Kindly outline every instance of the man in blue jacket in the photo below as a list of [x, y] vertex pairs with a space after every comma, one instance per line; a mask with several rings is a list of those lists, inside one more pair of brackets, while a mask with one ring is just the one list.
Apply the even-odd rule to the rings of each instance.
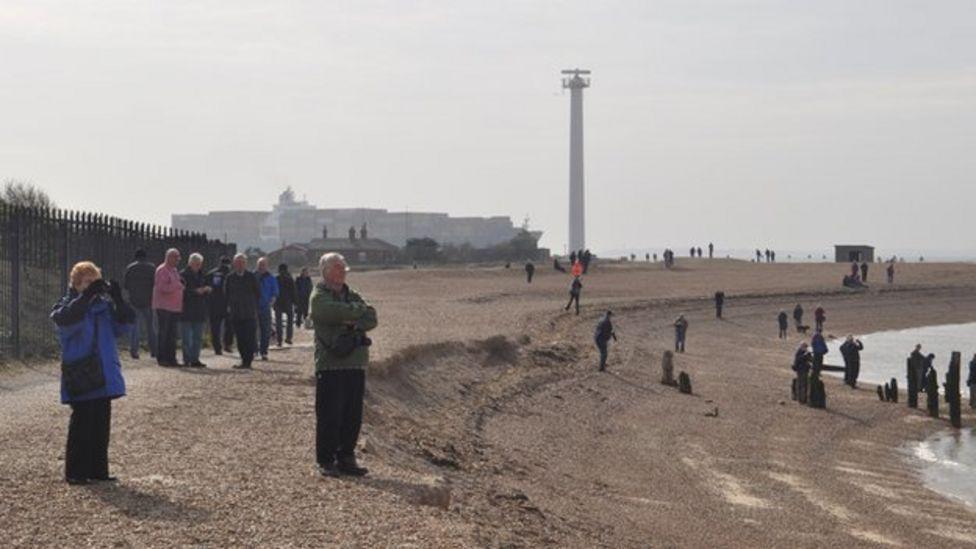
[[819, 375], [820, 371], [822, 370], [824, 357], [829, 351], [821, 330], [817, 330], [813, 336], [811, 342], [811, 348], [813, 352], [813, 356], [812, 375]]
[[262, 361], [267, 361], [271, 335], [271, 311], [279, 294], [279, 286], [277, 280], [268, 270], [268, 260], [265, 256], [257, 261], [257, 275], [261, 293], [258, 305], [258, 320], [260, 336], [259, 343], [259, 349]]

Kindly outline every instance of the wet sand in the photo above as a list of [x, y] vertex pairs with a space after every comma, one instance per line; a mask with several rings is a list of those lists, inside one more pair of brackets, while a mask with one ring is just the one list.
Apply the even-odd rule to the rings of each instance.
[[[903, 406], [879, 403], [871, 386], [854, 391], [828, 378], [828, 410], [812, 410], [789, 401], [790, 360], [800, 336], [777, 340], [775, 314], [801, 301], [810, 317], [818, 302], [827, 309], [827, 332], [838, 335], [976, 320], [976, 266], [961, 264], [899, 265], [898, 284], [855, 294], [838, 288], [845, 265], [815, 264], [756, 265], [737, 261], [680, 260], [674, 272], [648, 265], [600, 266], [584, 279], [583, 315], [563, 313], [570, 278], [542, 267], [530, 286], [518, 268], [413, 270], [352, 273], [351, 282], [380, 308], [361, 454], [373, 477], [367, 481], [325, 480], [313, 475], [311, 350], [307, 334], [249, 374], [229, 370], [231, 359], [204, 358], [213, 367], [202, 373], [126, 364], [130, 395], [115, 404], [111, 458], [121, 485], [78, 489], [60, 483], [67, 410], [56, 403], [55, 364], [8, 368], [0, 376], [0, 535], [1, 545], [246, 545], [567, 546], [592, 547], [920, 546], [930, 540], [976, 543], [976, 515], [966, 506], [929, 490], [898, 448], [946, 427]], [[671, 321], [681, 312], [690, 320], [687, 351], [674, 364], [691, 375], [695, 394], [688, 396], [659, 384], [661, 353], [672, 344]], [[606, 307], [614, 308], [620, 343], [612, 347], [608, 373], [598, 374], [591, 340], [594, 323]], [[710, 297], [719, 288], [727, 294], [725, 320], [715, 320]], [[965, 409], [964, 425], [976, 421]]]

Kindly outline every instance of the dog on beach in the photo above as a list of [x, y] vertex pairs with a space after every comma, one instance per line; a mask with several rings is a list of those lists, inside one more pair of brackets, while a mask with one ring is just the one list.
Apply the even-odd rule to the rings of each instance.
[[807, 334], [809, 330], [809, 325], [798, 325], [796, 328], [798, 333], [805, 334]]

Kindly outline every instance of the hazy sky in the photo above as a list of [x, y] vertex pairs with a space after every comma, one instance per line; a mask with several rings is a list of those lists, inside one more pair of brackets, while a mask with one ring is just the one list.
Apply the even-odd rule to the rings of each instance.
[[94, 210], [167, 224], [171, 213], [222, 209], [267, 209], [286, 184], [321, 207], [361, 206], [446, 211], [455, 215], [509, 215], [547, 232], [542, 243], [561, 252], [567, 235], [569, 96], [561, 91], [559, 70], [579, 66], [594, 71], [584, 99], [588, 244], [596, 250], [713, 241], [720, 247], [820, 248], [838, 241], [869, 242], [884, 248], [975, 249], [973, 211], [976, 187], [976, 3], [972, 0], [619, 1], [271, 2], [238, 1], [0, 1], [0, 178], [28, 179], [48, 190], [62, 207]]

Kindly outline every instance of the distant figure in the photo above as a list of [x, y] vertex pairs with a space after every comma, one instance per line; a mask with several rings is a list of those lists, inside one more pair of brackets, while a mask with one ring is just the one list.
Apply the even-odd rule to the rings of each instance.
[[785, 311], [781, 311], [777, 317], [779, 330], [779, 338], [783, 339], [787, 339], [788, 320], [788, 316]]
[[858, 277], [860, 276], [859, 271], [859, 267], [857, 263], [858, 262], [852, 262], [851, 265], [851, 276], [854, 277]]
[[572, 265], [576, 263], [577, 256], [575, 251], [572, 251], [569, 256], [569, 261], [570, 265]]
[[361, 227], [360, 232], [360, 238], [363, 240], [367, 240], [368, 231], [367, 228], [367, 224], [364, 222]]
[[535, 265], [531, 262], [527, 262], [524, 267], [527, 279], [527, 283], [531, 283], [534, 275], [535, 269]]
[[887, 283], [892, 285], [894, 281], [895, 271], [895, 266], [893, 260], [888, 266], [886, 270], [887, 274]]
[[776, 255], [775, 251], [770, 251], [770, 256], [771, 262], [775, 263], [776, 259]]
[[156, 267], [147, 260], [147, 255], [144, 249], [140, 248], [135, 251], [134, 261], [127, 266], [123, 280], [124, 289], [128, 292], [130, 302], [136, 314], [135, 321], [130, 332], [130, 355], [134, 360], [139, 358], [140, 336], [143, 331], [146, 335], [150, 356], [155, 359], [157, 350], [157, 342], [155, 325], [153, 320], [152, 299]]
[[554, 257], [553, 262], [553, 269], [559, 272], [563, 272], [564, 273], [566, 272], [565, 268], [561, 265], [558, 259], [558, 257]]
[[714, 248], [713, 243], [710, 242], [708, 245], [708, 255], [711, 260], [713, 257]]
[[685, 344], [687, 331], [689, 323], [682, 314], [674, 321], [675, 335], [675, 352], [685, 353]]
[[328, 239], [328, 230], [327, 226], [323, 225], [322, 230], [322, 239], [324, 240]]
[[866, 261], [861, 263], [860, 268], [861, 274], [861, 278], [862, 282], [867, 283], [868, 277], [868, 272], [869, 266]]
[[208, 304], [211, 341], [211, 345], [216, 355], [222, 355], [224, 350], [231, 351], [234, 335], [234, 331], [228, 318], [228, 309], [225, 290], [225, 281], [230, 272], [231, 260], [229, 256], [221, 256], [218, 266], [206, 274], [206, 283], [211, 289], [207, 300]]
[[756, 250], [756, 261], [757, 263], [761, 262], [762, 256], [762, 254], [761, 250], [757, 249]]
[[597, 325], [595, 330], [594, 339], [600, 355], [599, 371], [605, 371], [608, 354], [608, 345], [611, 338], [615, 341], [617, 340], [611, 321], [612, 311], [607, 311], [604, 316]]
[[815, 375], [819, 375], [820, 371], [822, 370], [824, 357], [829, 351], [821, 331], [817, 330], [813, 336], [811, 342], [811, 346], [813, 353], [813, 366], [812, 373]]
[[356, 231], [354, 226], [350, 226], [349, 230], [348, 231], [348, 237], [350, 241], [355, 241], [356, 239]]
[[307, 267], [303, 267], [300, 272], [299, 276], [295, 278], [296, 299], [295, 308], [295, 323], [296, 327], [301, 328], [304, 324], [305, 320], [308, 316], [309, 312], [310, 297], [313, 290], [313, 286], [312, 281], [309, 275], [309, 271]]
[[966, 384], [969, 388], [969, 394], [970, 406], [972, 409], [976, 409], [976, 354], [974, 354], [973, 358], [969, 364], [969, 372]]
[[925, 377], [924, 379], [926, 357], [921, 352], [922, 346], [919, 342], [910, 355], [910, 361], [915, 367], [914, 373], [916, 378], [916, 382], [919, 392], [924, 391], [925, 383]]
[[645, 260], [646, 262], [650, 262], [650, 255], [651, 254], [647, 253], [645, 255]]
[[279, 291], [278, 297], [274, 302], [273, 308], [276, 331], [276, 347], [282, 347], [283, 342], [291, 345], [293, 340], [294, 320], [294, 311], [296, 307], [297, 298], [296, 281], [291, 277], [287, 264], [283, 263], [278, 266], [278, 274], [276, 278]]
[[845, 366], [844, 382], [852, 388], [856, 388], [857, 380], [859, 376], [860, 362], [860, 352], [864, 348], [862, 342], [854, 338], [853, 335], [848, 335], [844, 344], [840, 346], [840, 351], [843, 357]]
[[694, 258], [695, 256], [695, 249], [693, 246], [690, 250], [690, 257]]
[[575, 309], [576, 315], [579, 315], [580, 302], [579, 303], [582, 286], [579, 276], [574, 276], [570, 290], [570, 298], [565, 308], [568, 311], [575, 302]]
[[725, 295], [723, 291], [717, 291], [714, 296], [715, 307], [716, 313], [716, 318], [721, 319], [724, 305]]
[[658, 255], [657, 253], [653, 253], [652, 256], [654, 262], [656, 263], [657, 261]]
[[796, 377], [793, 381], [792, 386], [792, 398], [802, 404], [806, 404], [807, 400], [808, 391], [807, 387], [808, 383], [808, 375], [811, 368], [811, 363], [812, 359], [806, 342], [802, 342], [795, 354], [792, 369], [796, 373]]
[[700, 246], [699, 248], [698, 246], [697, 251], [698, 258], [702, 258], [702, 250]]
[[798, 303], [795, 307], [793, 311], [793, 316], [798, 333], [802, 324], [802, 322], [804, 311], [801, 305]]
[[816, 331], [818, 332], [822, 331], [826, 318], [825, 311], [823, 307], [818, 305], [818, 306], [815, 310], [815, 319]]

